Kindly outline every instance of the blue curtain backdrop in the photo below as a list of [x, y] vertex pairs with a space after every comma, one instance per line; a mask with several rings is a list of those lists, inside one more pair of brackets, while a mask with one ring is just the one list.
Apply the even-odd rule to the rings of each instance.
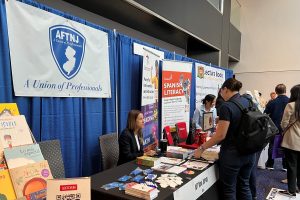
[[13, 93], [13, 86], [11, 76], [7, 29], [5, 9], [5, 5], [4, 0], [1, 0], [1, 31], [0, 46], [1, 50], [0, 63], [0, 86], [1, 90], [0, 97], [0, 102], [17, 102], [21, 114], [25, 115], [28, 123], [37, 141], [55, 139], [59, 139], [61, 143], [64, 163], [67, 177], [87, 176], [100, 171], [100, 154], [98, 138], [100, 135], [109, 133], [116, 132], [116, 104], [115, 100], [116, 96], [115, 83], [116, 47], [116, 39], [113, 32], [90, 23], [78, 18], [31, 1], [22, 1], [26, 3], [78, 22], [90, 26], [108, 33], [109, 44], [111, 88], [112, 98], [103, 99], [83, 98], [49, 98], [15, 97]]
[[[9, 53], [8, 38], [5, 5], [4, 0], [0, 0], [0, 23], [1, 28], [0, 35], [0, 103], [7, 102], [17, 102], [21, 114], [25, 115], [28, 123], [37, 141], [56, 139], [60, 139], [67, 178], [68, 177], [88, 176], [101, 170], [101, 165], [100, 152], [98, 138], [100, 135], [120, 131], [126, 127], [127, 113], [132, 109], [140, 109], [141, 101], [142, 58], [143, 56], [133, 55], [133, 43], [135, 42], [164, 52], [167, 59], [191, 62], [195, 65], [195, 62], [204, 63], [160, 48], [127, 36], [120, 34], [115, 34], [111, 31], [85, 21], [81, 19], [48, 7], [30, 0], [21, 1], [47, 11], [95, 28], [108, 33], [111, 88], [112, 98], [104, 99], [82, 98], [60, 98], [18, 97], [14, 96]], [[191, 116], [195, 107], [195, 71], [193, 66], [192, 76], [191, 93]], [[226, 73], [226, 78], [232, 77], [233, 71], [225, 69]], [[118, 119], [116, 117], [116, 109], [118, 109]], [[115, 125], [118, 120], [118, 131]], [[160, 67], [160, 78], [161, 76], [161, 65]]]

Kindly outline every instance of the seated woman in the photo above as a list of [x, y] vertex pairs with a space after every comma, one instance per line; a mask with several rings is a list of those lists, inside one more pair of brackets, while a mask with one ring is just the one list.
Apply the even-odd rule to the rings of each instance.
[[203, 121], [203, 113], [208, 112], [212, 112], [213, 114], [213, 124], [215, 128], [217, 114], [216, 110], [214, 106], [216, 101], [216, 96], [212, 94], [209, 94], [205, 96], [205, 97], [202, 101], [202, 105], [198, 108], [195, 109], [193, 117], [193, 121], [196, 125], [196, 129], [201, 129], [202, 131]]
[[127, 122], [127, 126], [126, 127], [122, 132], [119, 138], [119, 158], [118, 165], [134, 160], [138, 157], [143, 155], [144, 154], [143, 147], [143, 143], [142, 128], [144, 128], [144, 120], [143, 115], [140, 111], [136, 110], [131, 110], [128, 114]]

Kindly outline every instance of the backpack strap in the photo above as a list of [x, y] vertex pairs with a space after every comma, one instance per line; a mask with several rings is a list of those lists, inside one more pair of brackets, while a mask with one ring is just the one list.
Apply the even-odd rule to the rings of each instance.
[[236, 99], [230, 99], [230, 102], [234, 103], [242, 112], [247, 112], [248, 110], [248, 109], [243, 107]]
[[247, 97], [242, 95], [241, 97], [246, 98], [248, 100], [249, 104], [248, 108], [243, 107], [243, 105], [234, 98], [235, 99], [230, 99], [229, 101], [233, 103], [243, 112], [249, 112], [247, 111], [255, 109], [254, 103], [253, 103], [252, 99], [251, 99]]

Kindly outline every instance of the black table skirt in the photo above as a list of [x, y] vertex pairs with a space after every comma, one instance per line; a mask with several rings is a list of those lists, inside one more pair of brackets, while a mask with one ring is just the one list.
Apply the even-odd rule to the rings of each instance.
[[[109, 199], [107, 200], [120, 199], [126, 199], [135, 200], [140, 199], [126, 194], [125, 195], [125, 191], [121, 191], [117, 188], [106, 190], [100, 187], [106, 184], [113, 182], [117, 182], [119, 178], [125, 175], [129, 175], [131, 171], [138, 167], [145, 169], [150, 168], [144, 166], [138, 165], [133, 161], [132, 161], [111, 169], [96, 174], [91, 177], [91, 190], [92, 199], [94, 200]], [[201, 171], [194, 170], [195, 174], [191, 175], [187, 175], [182, 173], [178, 175], [183, 178], [183, 184], [173, 189], [169, 187], [165, 188], [158, 187], [160, 191], [157, 198], [154, 200], [164, 200], [173, 199], [173, 192], [178, 188], [182, 186], [201, 173], [205, 170]], [[200, 197], [197, 199], [208, 200], [216, 200], [220, 199], [218, 190], [219, 192], [218, 182], [217, 182]], [[163, 173], [155, 171], [153, 172], [159, 176]], [[209, 167], [212, 165], [208, 166]]]

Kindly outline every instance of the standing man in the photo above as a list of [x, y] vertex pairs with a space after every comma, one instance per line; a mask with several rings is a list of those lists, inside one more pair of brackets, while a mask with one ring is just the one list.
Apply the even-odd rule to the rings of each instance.
[[[284, 111], [285, 108], [289, 100], [289, 99], [286, 95], [286, 86], [283, 84], [279, 84], [275, 87], [275, 91], [278, 97], [271, 101], [267, 104], [264, 112], [269, 115], [278, 129], [279, 130], [279, 134], [281, 134], [282, 130], [281, 126], [280, 125]], [[269, 144], [268, 155], [268, 159], [266, 163], [266, 168], [269, 169], [274, 169], [274, 161], [272, 158], [272, 154], [275, 136], [272, 137]], [[284, 161], [282, 162], [283, 166], [283, 169], [287, 169], [286, 168]]]

